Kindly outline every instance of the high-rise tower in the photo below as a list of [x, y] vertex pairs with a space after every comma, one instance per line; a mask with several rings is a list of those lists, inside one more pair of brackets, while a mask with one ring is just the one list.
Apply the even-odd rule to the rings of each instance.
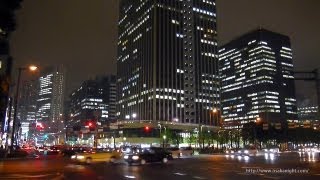
[[46, 131], [49, 132], [56, 133], [60, 131], [64, 128], [64, 124], [62, 116], [63, 112], [64, 93], [65, 81], [65, 70], [63, 66], [56, 66], [54, 67], [49, 67], [41, 71], [41, 75], [39, 79], [39, 93], [37, 101], [37, 108], [36, 121], [38, 121], [45, 124]]
[[210, 118], [211, 109], [219, 108], [219, 81], [218, 72], [216, 12], [216, 7], [215, 0], [206, 0], [202, 1], [194, 0], [173, 0], [169, 1], [161, 0], [120, 0], [118, 48], [117, 69], [118, 115], [120, 119], [164, 121], [176, 121], [182, 123], [201, 124], [214, 125]]
[[264, 122], [279, 123], [284, 123], [288, 121], [297, 119], [297, 112], [293, 72], [292, 50], [289, 37], [263, 29], [259, 29], [248, 33], [228, 43], [220, 48], [219, 53], [219, 58], [221, 77], [221, 102], [223, 110], [223, 116], [226, 127], [240, 127], [244, 124], [259, 119]]

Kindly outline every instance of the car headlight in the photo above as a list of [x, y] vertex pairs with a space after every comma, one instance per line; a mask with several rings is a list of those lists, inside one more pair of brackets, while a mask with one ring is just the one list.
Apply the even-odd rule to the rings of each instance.
[[78, 158], [76, 159], [84, 159], [85, 157], [80, 155], [76, 157]]
[[232, 153], [234, 153], [233, 149], [231, 152]]
[[133, 161], [134, 160], [138, 160], [139, 158], [139, 156], [132, 156]]
[[71, 158], [71, 159], [75, 159], [76, 157], [76, 155], [72, 155]]
[[248, 150], [244, 150], [244, 153], [247, 154], [250, 152]]
[[226, 151], [226, 153], [229, 153], [229, 151]]
[[238, 153], [241, 153], [241, 150], [238, 150]]
[[128, 159], [128, 157], [130, 156], [126, 155], [125, 154], [124, 159]]
[[272, 152], [275, 150], [271, 149], [268, 151]]

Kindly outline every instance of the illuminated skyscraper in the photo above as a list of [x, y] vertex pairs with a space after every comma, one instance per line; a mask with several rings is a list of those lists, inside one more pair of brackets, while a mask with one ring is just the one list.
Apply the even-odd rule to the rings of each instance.
[[292, 52], [289, 37], [263, 29], [259, 29], [242, 36], [228, 43], [220, 48], [219, 53], [219, 59], [221, 78], [221, 102], [223, 109], [223, 117], [225, 126], [234, 127], [241, 127], [245, 122], [254, 121], [258, 118], [264, 122], [284, 122], [297, 119], [297, 112], [293, 71], [293, 67]]
[[210, 119], [210, 110], [219, 106], [219, 87], [217, 46], [216, 7], [215, 0], [206, 0], [202, 1], [194, 0], [173, 0], [169, 1], [159, 0], [146, 0], [142, 1], [138, 0], [121, 0], [118, 26], [119, 32], [118, 41], [117, 78], [118, 106], [117, 111], [120, 119], [164, 121], [176, 121], [181, 123], [202, 124], [214, 124]]
[[41, 75], [39, 79], [39, 93], [37, 101], [37, 108], [36, 119], [38, 122], [42, 122], [45, 126], [45, 131], [48, 132], [56, 133], [60, 131], [64, 128], [64, 123], [60, 121], [62, 121], [63, 106], [64, 98], [65, 76], [65, 70], [63, 66], [54, 66], [56, 67], [51, 67], [41, 70]]
[[73, 91], [70, 97], [70, 111], [71, 117], [67, 125], [68, 127], [79, 126], [85, 126], [87, 122], [92, 121], [97, 121], [99, 125], [104, 125], [111, 121], [115, 120], [115, 114], [116, 92], [115, 86], [116, 84], [116, 77], [113, 75], [107, 76], [98, 77], [94, 80], [90, 80], [84, 81], [81, 85], [77, 90]]
[[19, 105], [18, 111], [17, 112], [17, 116], [21, 125], [21, 133], [22, 139], [27, 139], [34, 133], [36, 118], [37, 106], [37, 102], [39, 91], [39, 82], [36, 80], [28, 80], [30, 81], [25, 81], [20, 84], [22, 84], [20, 92]]

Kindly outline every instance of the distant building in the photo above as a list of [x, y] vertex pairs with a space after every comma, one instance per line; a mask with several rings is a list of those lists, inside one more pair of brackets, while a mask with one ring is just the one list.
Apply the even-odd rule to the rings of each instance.
[[63, 110], [64, 95], [65, 87], [65, 68], [61, 65], [59, 66], [55, 66], [46, 68], [41, 70], [41, 74], [39, 80], [39, 89], [38, 93], [37, 106], [36, 121], [44, 124], [45, 132], [56, 133], [63, 130], [64, 126], [65, 128], [64, 122], [60, 122], [64, 119], [62, 118]]
[[292, 121], [297, 119], [297, 112], [293, 71], [293, 67], [292, 52], [289, 37], [284, 35], [273, 32], [263, 29], [258, 29], [235, 39], [220, 48], [219, 53], [219, 58], [221, 81], [221, 101], [224, 126], [229, 127], [240, 127], [245, 123], [257, 120], [257, 118], [265, 122], [277, 122], [283, 123], [287, 121]]
[[19, 100], [17, 115], [18, 120], [21, 124], [21, 135], [23, 139], [27, 139], [33, 135], [35, 131], [36, 116], [37, 108], [37, 103], [39, 88], [39, 82], [36, 80], [29, 80], [31, 81], [26, 81], [21, 83], [21, 87], [19, 95], [20, 95]]
[[67, 127], [74, 127], [76, 126], [81, 127], [85, 126], [90, 122], [96, 124], [100, 126], [106, 125], [115, 120], [115, 113], [116, 91], [115, 87], [116, 81], [116, 77], [112, 75], [110, 76], [97, 77], [95, 80], [88, 80], [83, 82], [80, 87], [71, 94], [70, 99], [70, 117], [67, 123]]
[[171, 121], [186, 124], [195, 124], [218, 125], [213, 120], [211, 113], [213, 109], [220, 107], [217, 45], [216, 6], [215, 0], [197, 1], [199, 0], [171, 1], [158, 0], [150, 1], [137, 1], [121, 0], [118, 27], [117, 87], [118, 99], [118, 103], [117, 112], [120, 120], [129, 120], [138, 121], [142, 120], [153, 121]]
[[301, 120], [310, 120], [308, 121], [320, 120], [319, 118], [318, 107], [316, 106], [308, 106], [304, 107], [298, 107], [298, 119]]

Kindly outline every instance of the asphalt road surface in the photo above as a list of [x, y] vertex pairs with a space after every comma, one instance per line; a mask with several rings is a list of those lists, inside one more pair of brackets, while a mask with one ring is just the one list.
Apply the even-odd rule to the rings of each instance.
[[73, 179], [77, 180], [86, 179], [90, 180], [99, 179], [123, 180], [127, 179], [158, 180], [188, 180], [207, 179], [207, 180], [216, 179], [300, 179], [304, 178], [309, 179], [320, 179], [320, 164], [319, 157], [306, 154], [300, 156], [296, 153], [285, 153], [271, 158], [263, 156], [253, 157], [227, 157], [224, 155], [201, 155], [190, 158], [175, 159], [166, 164], [157, 163], [155, 164], [148, 164], [141, 166], [129, 166], [123, 162], [115, 164], [101, 163], [89, 165], [74, 164], [68, 159], [60, 157], [54, 156], [41, 157], [37, 159], [7, 160], [0, 162], [0, 179], [51, 179], [55, 180], [66, 179]]

